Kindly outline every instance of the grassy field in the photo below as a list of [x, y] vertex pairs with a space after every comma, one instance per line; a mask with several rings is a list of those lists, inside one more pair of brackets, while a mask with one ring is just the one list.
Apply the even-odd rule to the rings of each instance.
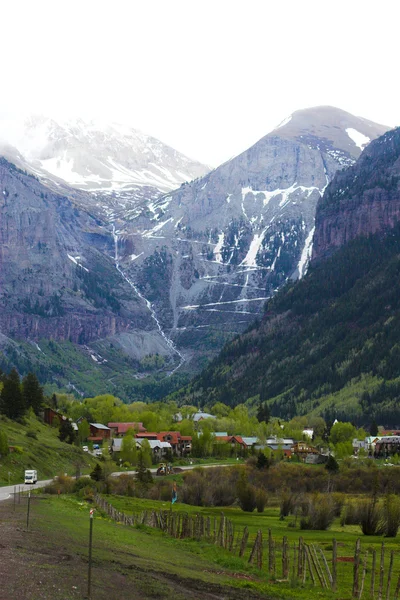
[[[241, 564], [230, 556], [209, 544], [175, 540], [156, 530], [121, 526], [105, 518], [97, 511], [93, 525], [93, 550], [92, 597], [101, 600], [128, 598], [132, 600], [147, 599], [195, 600], [202, 598], [209, 600], [248, 600], [265, 598], [265, 578], [254, 568], [235, 569]], [[24, 600], [85, 598], [87, 590], [89, 524], [89, 505], [70, 496], [54, 496], [34, 495], [31, 502], [29, 531], [26, 530], [27, 499], [23, 496], [14, 513], [12, 501], [0, 503], [0, 535], [2, 543], [2, 559], [0, 567], [2, 580], [0, 599]], [[23, 584], [30, 581], [28, 589]]]
[[[280, 550], [283, 536], [287, 536], [292, 550], [301, 533], [308, 544], [313, 543], [324, 551], [326, 557], [330, 562], [333, 536], [338, 541], [338, 557], [348, 559], [353, 558], [356, 539], [361, 537], [362, 560], [367, 550], [369, 558], [375, 549], [377, 553], [375, 596], [377, 596], [379, 580], [379, 555], [382, 539], [377, 537], [363, 537], [356, 526], [341, 527], [337, 520], [328, 532], [301, 531], [289, 525], [291, 518], [280, 520], [277, 506], [270, 506], [263, 514], [255, 513], [250, 514], [234, 508], [224, 508], [225, 515], [234, 522], [237, 532], [246, 525], [250, 532], [249, 542], [243, 559], [205, 540], [175, 539], [157, 529], [144, 526], [129, 527], [112, 521], [100, 510], [96, 510], [93, 523], [93, 598], [111, 600], [124, 598], [137, 599], [156, 598], [180, 600], [197, 599], [251, 600], [259, 598], [309, 600], [310, 596], [323, 599], [350, 600], [352, 593], [353, 562], [338, 561], [338, 589], [336, 593], [321, 588], [317, 581], [315, 588], [308, 577], [305, 584], [292, 577], [292, 554], [288, 579], [283, 581]], [[67, 600], [86, 597], [88, 560], [89, 510], [92, 505], [74, 496], [53, 496], [37, 495], [32, 498], [29, 532], [26, 532], [26, 497], [21, 499], [14, 513], [12, 503], [0, 503], [0, 535], [2, 542], [2, 567], [10, 575], [2, 585], [2, 590], [14, 589], [15, 579], [22, 570], [27, 578], [31, 568], [34, 574], [31, 594], [4, 596], [16, 600], [37, 600], [47, 598]], [[139, 499], [108, 496], [107, 500], [127, 514], [138, 513], [144, 510], [170, 509], [170, 503]], [[385, 599], [390, 550], [396, 551], [389, 598], [392, 599], [400, 570], [399, 557], [400, 546], [398, 540], [386, 539], [385, 575], [383, 593]], [[262, 530], [264, 542], [264, 562], [261, 570], [248, 563], [250, 549], [258, 529]], [[276, 576], [272, 577], [268, 572], [266, 541], [269, 527], [276, 542]], [[176, 503], [172, 510], [212, 516], [221, 514], [221, 509], [205, 509]], [[368, 568], [362, 599], [370, 599], [370, 568]], [[21, 568], [16, 570], [8, 569], [9, 553]]]
[[9, 445], [14, 446], [16, 450], [5, 457], [0, 457], [0, 485], [17, 484], [23, 483], [24, 469], [37, 469], [39, 479], [47, 479], [61, 473], [75, 474], [78, 465], [82, 472], [89, 472], [93, 467], [95, 463], [94, 459], [86, 454], [78, 447], [62, 442], [58, 439], [58, 429], [48, 426], [33, 416], [26, 417], [24, 424], [17, 423], [0, 415], [0, 429], [6, 433]]
[[[300, 534], [307, 544], [313, 544], [323, 551], [329, 563], [331, 562], [333, 537], [337, 540], [337, 549], [339, 560], [337, 567], [338, 591], [336, 595], [327, 590], [322, 590], [318, 584], [312, 593], [320, 597], [328, 598], [332, 597], [351, 598], [354, 563], [350, 560], [354, 557], [355, 543], [361, 537], [362, 561], [368, 551], [368, 557], [364, 598], [368, 598], [371, 574], [372, 553], [374, 549], [377, 556], [376, 585], [377, 591], [379, 577], [378, 566], [382, 541], [385, 545], [386, 565], [384, 591], [386, 590], [386, 579], [391, 550], [395, 551], [395, 557], [390, 599], [392, 598], [397, 580], [400, 574], [400, 538], [385, 538], [374, 536], [363, 536], [358, 526], [341, 526], [338, 518], [328, 531], [300, 531], [298, 523], [291, 516], [281, 521], [278, 506], [270, 506], [262, 513], [246, 513], [237, 508], [224, 508], [223, 513], [234, 523], [236, 532], [241, 531], [247, 526], [250, 534], [244, 558], [242, 559], [209, 543], [190, 540], [178, 541], [177, 544], [184, 544], [192, 553], [197, 553], [225, 568], [229, 568], [242, 573], [254, 573], [265, 580], [263, 584], [255, 583], [249, 586], [272, 595], [281, 595], [285, 598], [308, 598], [311, 591], [311, 581], [303, 585], [292, 576], [293, 568], [293, 546], [298, 544]], [[165, 502], [115, 496], [108, 496], [107, 500], [116, 508], [129, 515], [152, 510], [169, 510], [171, 506], [169, 502]], [[248, 565], [248, 558], [258, 530], [262, 530], [264, 550], [264, 566], [261, 572]], [[291, 550], [290, 582], [279, 582], [282, 578], [281, 552], [283, 536], [287, 537]], [[221, 508], [209, 508], [197, 507], [176, 503], [171, 510], [194, 514], [200, 514], [212, 517], [221, 515]], [[267, 536], [270, 528], [276, 544], [276, 577], [272, 577], [267, 573], [268, 564]]]

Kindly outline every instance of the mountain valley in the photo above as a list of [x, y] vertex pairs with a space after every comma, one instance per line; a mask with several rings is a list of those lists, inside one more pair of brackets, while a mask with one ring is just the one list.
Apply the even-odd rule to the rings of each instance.
[[[131, 400], [150, 375], [152, 394], [154, 377], [163, 390], [171, 391], [172, 382], [164, 383], [165, 375], [178, 374], [183, 378], [201, 370], [229, 338], [244, 331], [263, 311], [264, 302], [288, 281], [304, 277], [311, 255], [316, 205], [337, 171], [353, 164], [366, 144], [388, 129], [331, 107], [319, 107], [298, 111], [248, 150], [206, 174], [206, 168], [153, 141], [124, 130], [121, 144], [115, 143], [116, 129], [112, 130], [103, 149], [104, 135], [81, 123], [62, 129], [47, 120], [33, 121], [22, 139], [20, 148], [7, 146], [2, 153], [18, 166], [3, 159], [0, 165], [1, 304], [2, 368], [18, 363], [22, 371], [34, 363], [43, 380], [87, 393], [96, 378], [109, 390]], [[130, 156], [127, 147], [135, 141], [138, 155], [145, 154], [142, 143], [150, 144], [149, 155], [154, 166], [159, 159], [166, 179], [155, 181], [153, 166], [146, 181], [111, 179], [103, 160], [101, 169], [99, 156], [107, 156], [113, 150], [112, 163], [135, 169], [139, 159]], [[185, 173], [196, 179], [173, 190]], [[39, 129], [44, 134], [41, 145], [32, 145]], [[170, 178], [164, 171], [168, 162]]]

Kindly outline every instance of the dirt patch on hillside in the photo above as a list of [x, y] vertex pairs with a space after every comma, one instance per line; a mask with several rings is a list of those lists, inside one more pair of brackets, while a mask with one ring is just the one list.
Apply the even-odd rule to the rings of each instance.
[[[26, 526], [26, 499], [22, 499], [21, 504], [16, 504], [15, 509], [12, 501], [0, 502], [0, 600], [73, 600], [87, 598], [87, 558], [77, 553], [67, 540], [57, 538], [57, 532], [48, 536], [33, 519], [29, 531]], [[168, 600], [255, 600], [266, 597], [248, 590], [229, 588], [222, 585], [207, 583], [194, 579], [182, 578], [173, 574], [145, 570], [135, 565], [128, 567], [120, 562], [117, 555], [113, 561], [94, 559], [92, 573], [92, 598], [98, 600], [120, 600], [124, 598], [131, 600], [157, 599]], [[41, 501], [35, 497], [34, 502]]]

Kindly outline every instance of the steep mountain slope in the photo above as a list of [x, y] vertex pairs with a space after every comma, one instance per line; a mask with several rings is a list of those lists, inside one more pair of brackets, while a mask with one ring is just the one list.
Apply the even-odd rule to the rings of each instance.
[[313, 260], [317, 261], [333, 252], [359, 235], [366, 235], [374, 233], [388, 227], [392, 227], [399, 221], [400, 213], [400, 199], [398, 191], [400, 166], [400, 139], [395, 130], [389, 132], [374, 143], [369, 145], [357, 163], [346, 171], [337, 175], [334, 181], [328, 188], [322, 201], [318, 205], [316, 216], [316, 230], [313, 247]]
[[[311, 411], [368, 422], [374, 417], [383, 422], [394, 424], [400, 423], [400, 223], [400, 129], [395, 129], [372, 143], [355, 166], [337, 174], [327, 190], [317, 209], [316, 240], [331, 240], [327, 235], [334, 223], [336, 234], [334, 238], [336, 251], [330, 258], [313, 263], [306, 277], [282, 290], [268, 304], [262, 320], [225, 347], [218, 358], [196, 379], [187, 393], [197, 396], [209, 404], [220, 399], [235, 404], [253, 398], [267, 400], [274, 414], [288, 417]], [[332, 252], [333, 245], [319, 243], [314, 257], [321, 259], [324, 252]]]
[[128, 197], [132, 200], [155, 197], [161, 192], [166, 192], [174, 189], [184, 182], [205, 174], [209, 168], [187, 157], [156, 139], [130, 127], [115, 123], [102, 123], [80, 119], [70, 120], [57, 120], [41, 116], [31, 116], [22, 123], [16, 123], [0, 133], [0, 138], [4, 138], [8, 142], [7, 157], [14, 162], [24, 162], [27, 169], [47, 182], [52, 181], [64, 182], [75, 188], [98, 193], [105, 193]]
[[310, 255], [316, 205], [328, 183], [338, 169], [351, 165], [360, 154], [364, 145], [388, 129], [331, 107], [317, 107], [296, 112], [285, 122], [246, 151], [204, 176], [150, 203], [141, 211], [125, 217], [114, 215], [120, 266], [136, 284], [146, 298], [152, 302], [161, 322], [185, 353], [190, 369], [199, 369], [201, 355], [215, 352], [225, 338], [244, 330], [262, 310], [265, 300], [289, 278], [303, 277]]
[[[133, 290], [129, 282], [115, 267], [113, 238], [101, 222], [84, 210], [69, 197], [54, 193], [39, 182], [36, 178], [21, 171], [4, 159], [0, 157], [0, 345], [3, 351], [2, 364], [20, 364], [32, 369], [32, 364], [44, 365], [43, 378], [58, 381], [57, 377], [68, 365], [54, 343], [72, 344], [75, 349], [74, 365], [69, 365], [69, 375], [78, 374], [83, 364], [88, 361], [97, 369], [99, 378], [101, 369], [110, 377], [122, 371], [131, 370], [127, 378], [134, 382], [135, 373], [146, 371], [140, 368], [140, 360], [149, 355], [163, 355], [164, 368], [171, 370], [179, 363], [179, 357], [171, 342], [159, 328], [152, 312], [143, 298]], [[56, 355], [51, 358], [51, 343], [47, 357], [39, 344], [52, 340]], [[29, 342], [35, 351], [24, 357], [21, 342]], [[102, 340], [102, 345], [95, 350], [92, 346]]]

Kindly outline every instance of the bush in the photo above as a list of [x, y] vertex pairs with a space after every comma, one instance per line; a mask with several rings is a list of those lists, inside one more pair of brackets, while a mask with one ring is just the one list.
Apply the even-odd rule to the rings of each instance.
[[90, 477], [84, 476], [86, 477], [81, 477], [75, 480], [72, 491], [75, 493], [79, 492], [80, 490], [85, 488], [89, 486], [93, 483]]
[[342, 510], [345, 503], [345, 498], [344, 494], [335, 492], [337, 493], [331, 493], [331, 498], [333, 503], [334, 515], [335, 517], [339, 517], [342, 513]]
[[382, 510], [378, 505], [376, 497], [369, 500], [364, 500], [359, 503], [358, 511], [359, 513], [359, 524], [364, 535], [381, 535], [384, 533], [385, 527], [383, 520], [383, 515]]
[[307, 515], [301, 518], [300, 525], [300, 529], [317, 530], [325, 531], [330, 527], [334, 519], [334, 503], [332, 499], [329, 495], [315, 494], [317, 495], [309, 496], [307, 506]]
[[59, 474], [59, 476], [52, 481], [49, 485], [45, 486], [44, 491], [49, 494], [66, 493], [72, 493], [76, 481], [71, 477]]
[[265, 491], [261, 489], [258, 489], [256, 493], [256, 504], [257, 512], [261, 513], [264, 512], [265, 507], [267, 504], [268, 497]]
[[241, 509], [246, 512], [253, 512], [256, 507], [256, 488], [248, 483], [247, 475], [245, 471], [243, 470], [240, 475], [239, 480], [237, 484], [237, 490], [238, 502]]
[[28, 437], [36, 440], [38, 439], [37, 434], [34, 430], [28, 430], [26, 433], [26, 437]]
[[348, 525], [359, 525], [360, 521], [359, 506], [354, 501], [346, 503], [342, 512], [340, 522], [341, 526]]
[[385, 535], [388, 537], [396, 537], [400, 524], [400, 499], [393, 494], [389, 494], [385, 499], [383, 510], [383, 516], [385, 524], [384, 526], [385, 530]]
[[296, 495], [286, 490], [281, 492], [280, 499], [280, 517], [283, 518], [288, 516], [294, 512], [296, 504]]

